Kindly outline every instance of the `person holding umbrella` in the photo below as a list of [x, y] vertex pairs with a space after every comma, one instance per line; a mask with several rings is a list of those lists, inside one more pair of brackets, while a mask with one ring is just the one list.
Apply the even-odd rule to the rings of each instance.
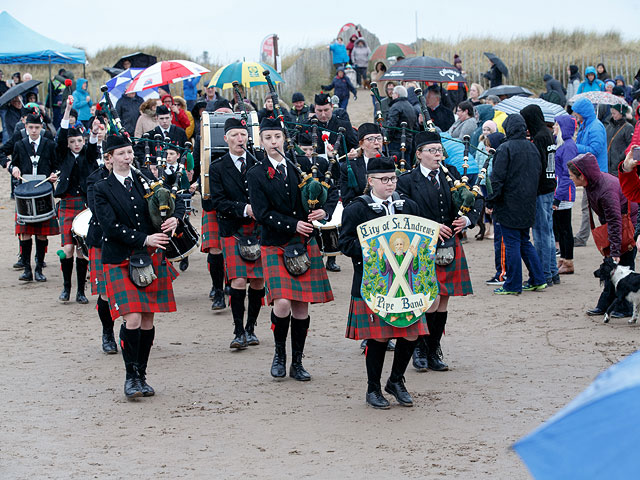
[[490, 69], [482, 76], [490, 81], [490, 88], [499, 86], [503, 84], [503, 74], [508, 77], [508, 70], [502, 60], [493, 54], [489, 53], [485, 53], [491, 65]]

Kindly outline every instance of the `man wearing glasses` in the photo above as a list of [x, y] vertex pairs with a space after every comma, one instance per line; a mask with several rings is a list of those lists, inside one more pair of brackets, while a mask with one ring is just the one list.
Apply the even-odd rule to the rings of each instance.
[[425, 131], [417, 134], [415, 138], [416, 150], [416, 158], [419, 163], [418, 167], [399, 178], [397, 190], [417, 203], [421, 216], [441, 224], [440, 231], [439, 246], [449, 240], [454, 252], [454, 259], [447, 265], [435, 265], [440, 291], [440, 300], [436, 312], [426, 313], [429, 334], [420, 338], [414, 352], [413, 365], [419, 371], [433, 370], [438, 371], [447, 371], [449, 366], [442, 361], [440, 343], [447, 319], [448, 300], [450, 296], [463, 296], [473, 293], [465, 254], [458, 235], [465, 228], [476, 223], [482, 203], [482, 198], [477, 198], [473, 209], [464, 216], [457, 216], [457, 210], [454, 206], [448, 176], [454, 181], [462, 178], [454, 166], [447, 166], [449, 174], [445, 174], [439, 166], [444, 159], [440, 135], [436, 132]]

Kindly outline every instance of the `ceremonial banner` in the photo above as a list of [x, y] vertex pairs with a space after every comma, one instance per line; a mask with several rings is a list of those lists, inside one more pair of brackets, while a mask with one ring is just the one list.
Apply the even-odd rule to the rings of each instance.
[[439, 224], [427, 219], [411, 215], [396, 214], [371, 220], [358, 226], [358, 235], [363, 253], [363, 274], [361, 288], [362, 297], [369, 307], [374, 312], [390, 325], [400, 328], [411, 326], [432, 305], [439, 292], [434, 260], [439, 231]]

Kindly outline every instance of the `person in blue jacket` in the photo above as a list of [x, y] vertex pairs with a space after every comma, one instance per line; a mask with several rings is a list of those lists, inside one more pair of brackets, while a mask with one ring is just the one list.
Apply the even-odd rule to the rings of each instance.
[[576, 142], [578, 153], [591, 153], [596, 157], [599, 167], [602, 172], [608, 172], [607, 142], [606, 129], [600, 120], [598, 120], [593, 104], [585, 98], [580, 98], [573, 106], [573, 116], [576, 117], [579, 127], [577, 135]]
[[357, 97], [357, 93], [356, 89], [346, 75], [343, 67], [339, 67], [331, 84], [320, 86], [324, 91], [333, 89], [335, 94], [340, 99], [339, 108], [342, 108], [346, 110], [349, 99], [349, 92], [352, 92], [356, 101]]
[[596, 77], [596, 69], [592, 66], [588, 66], [585, 70], [585, 79], [580, 85], [576, 93], [579, 94], [591, 91], [605, 91], [604, 83]]
[[87, 130], [89, 127], [89, 121], [91, 117], [91, 111], [92, 101], [88, 89], [88, 81], [83, 78], [78, 78], [76, 85], [76, 89], [73, 93], [74, 102], [73, 105], [78, 112], [78, 116], [77, 120], [81, 122]]
[[332, 55], [332, 62], [336, 71], [341, 67], [344, 67], [350, 60], [346, 47], [342, 38], [338, 37], [329, 47]]
[[187, 108], [189, 111], [192, 110], [195, 105], [196, 101], [198, 97], [197, 86], [202, 76], [197, 76], [197, 77], [184, 80], [183, 83], [183, 88], [184, 98], [187, 104]]

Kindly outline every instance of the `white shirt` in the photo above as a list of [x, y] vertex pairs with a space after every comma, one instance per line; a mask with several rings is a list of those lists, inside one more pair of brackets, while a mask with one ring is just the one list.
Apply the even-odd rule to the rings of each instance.
[[381, 199], [377, 197], [372, 193], [371, 194], [371, 198], [373, 199], [374, 203], [381, 204], [386, 201], [389, 202], [388, 211], [389, 209], [389, 214], [394, 214], [395, 212], [395, 208], [392, 204], [393, 200], [391, 196], [386, 199]]
[[28, 136], [30, 147], [31, 145], [31, 144], [35, 143], [35, 150], [36, 152], [39, 147], [39, 145], [41, 137], [40, 134], [36, 140], [33, 140], [29, 137]]
[[126, 177], [120, 175], [114, 171], [113, 173], [117, 180], [124, 186], [125, 186], [125, 179], [128, 178], [133, 182], [131, 171], [129, 173]]
[[237, 169], [241, 172], [242, 162], [240, 162], [240, 159], [243, 158], [244, 160], [245, 168], [246, 166], [246, 158], [243, 156], [237, 156], [233, 154], [229, 153], [229, 154]]
[[178, 170], [178, 164], [176, 163], [174, 164], [167, 164], [165, 171], [166, 174], [169, 175], [175, 174]]
[[288, 171], [286, 162], [283, 158], [282, 161], [277, 161], [270, 157], [268, 157], [274, 169], [278, 170], [277, 169], [280, 164], [284, 164], [288, 176]]

